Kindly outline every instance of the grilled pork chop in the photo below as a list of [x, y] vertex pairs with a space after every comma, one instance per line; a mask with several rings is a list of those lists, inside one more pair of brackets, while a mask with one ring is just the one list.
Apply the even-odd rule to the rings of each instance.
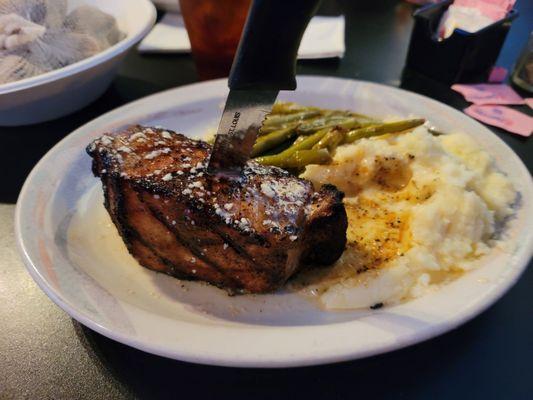
[[262, 293], [272, 291], [283, 285], [289, 277], [306, 266], [331, 264], [337, 260], [343, 252], [346, 241], [347, 217], [342, 201], [344, 195], [333, 186], [323, 186], [319, 192], [315, 192], [310, 182], [292, 176], [280, 168], [263, 166], [250, 160], [239, 177], [231, 179], [206, 174], [207, 161], [211, 150], [211, 145], [165, 130], [135, 126], [115, 136], [105, 135], [90, 144], [86, 150], [93, 159], [93, 173], [102, 180], [105, 197], [105, 206], [131, 254], [145, 267], [180, 278], [203, 280], [234, 293]]

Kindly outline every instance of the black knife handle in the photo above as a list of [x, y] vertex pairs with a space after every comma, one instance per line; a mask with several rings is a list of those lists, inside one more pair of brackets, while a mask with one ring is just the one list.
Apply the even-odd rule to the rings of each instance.
[[318, 7], [320, 0], [253, 0], [233, 63], [229, 79], [229, 88], [233, 90], [245, 90], [249, 89], [268, 90], [294, 90], [296, 86], [295, 76], [297, 52], [304, 32], [311, 18]]

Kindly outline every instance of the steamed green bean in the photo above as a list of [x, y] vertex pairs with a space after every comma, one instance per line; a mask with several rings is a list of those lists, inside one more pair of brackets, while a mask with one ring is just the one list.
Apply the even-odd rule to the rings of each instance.
[[425, 119], [412, 119], [379, 124], [353, 130], [346, 133], [345, 143], [351, 143], [359, 139], [364, 138], [381, 135], [387, 133], [392, 133], [404, 131], [410, 129], [412, 129], [425, 123]]

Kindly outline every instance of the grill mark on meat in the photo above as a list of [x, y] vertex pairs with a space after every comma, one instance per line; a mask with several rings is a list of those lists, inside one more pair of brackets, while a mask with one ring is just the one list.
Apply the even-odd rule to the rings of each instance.
[[[185, 247], [189, 246], [189, 249], [194, 256], [198, 259], [203, 261], [207, 264], [216, 269], [220, 274], [224, 276], [235, 285], [239, 285], [241, 283], [232, 277], [228, 275], [225, 270], [214, 261], [203, 255], [201, 250], [195, 245], [189, 243], [181, 237], [178, 230], [174, 228], [162, 214], [161, 212], [154, 208], [148, 205], [148, 208], [153, 216], [160, 222], [171, 232], [172, 232], [177, 241]], [[142, 197], [140, 200], [142, 201]]]
[[[128, 219], [124, 212], [125, 208], [124, 203], [124, 198], [121, 181], [117, 178], [116, 174], [110, 174], [102, 178], [104, 186], [113, 189], [105, 193], [108, 193], [104, 198], [104, 205], [118, 229], [128, 250], [138, 259], [148, 259], [153, 269], [162, 272], [170, 272], [177, 277], [184, 278], [188, 276], [177, 270], [174, 264], [169, 260], [158, 254], [156, 250], [129, 224]], [[111, 162], [104, 157], [104, 167], [109, 168]], [[103, 169], [96, 163], [94, 163], [92, 169]], [[142, 256], [137, 255], [138, 252], [142, 253]], [[170, 267], [170, 271], [166, 270]]]
[[[229, 273], [229, 271], [224, 271], [218, 262], [217, 262], [209, 256], [209, 250], [205, 256], [204, 256], [198, 247], [185, 239], [179, 235], [179, 225], [181, 224], [174, 225], [170, 222], [173, 218], [167, 219], [168, 216], [163, 215], [158, 209], [150, 205], [151, 198], [151, 194], [145, 194], [140, 198], [147, 206], [161, 224], [165, 225], [168, 230], [172, 232], [181, 243], [187, 243], [191, 250], [195, 249], [194, 253], [198, 258], [207, 262], [210, 266], [214, 267], [224, 275], [230, 283], [237, 291], [242, 289], [243, 285], [238, 279], [234, 279]], [[219, 246], [219, 250], [224, 240], [220, 239], [221, 244]], [[205, 243], [202, 247], [206, 247]], [[165, 197], [161, 197], [163, 200]]]
[[225, 243], [227, 243], [230, 248], [240, 255], [244, 257], [248, 260], [254, 263], [256, 262], [255, 258], [248, 254], [244, 248], [240, 246], [235, 242], [232, 240], [230, 235], [225, 234], [219, 230], [215, 228], [215, 231], [224, 242]]
[[[205, 273], [212, 269], [214, 267], [209, 263], [207, 263], [202, 260], [197, 258], [196, 254], [192, 251], [190, 247], [179, 243], [173, 232], [169, 230], [163, 222], [162, 222], [151, 213], [148, 205], [144, 203], [135, 190], [132, 190], [136, 200], [144, 207], [147, 215], [148, 215], [164, 227], [166, 233], [170, 235], [178, 242], [176, 246], [180, 246], [173, 250], [178, 250], [183, 254], [182, 248], [187, 254], [185, 260], [181, 258], [181, 264], [172, 263], [174, 269], [187, 268], [182, 265], [185, 263], [192, 264], [194, 265], [190, 267], [198, 272], [189, 277], [192, 279], [197, 279]], [[216, 271], [213, 272], [221, 278], [224, 276]], [[154, 252], [162, 257], [160, 251], [154, 249]], [[149, 245], [151, 249], [155, 246]], [[194, 258], [194, 262], [190, 260]]]
[[177, 277], [198, 280], [197, 276], [190, 276], [179, 270], [177, 266], [171, 261], [164, 257], [134, 229], [128, 221], [128, 218], [125, 213], [124, 192], [121, 181], [111, 174], [107, 180], [109, 187], [115, 188], [110, 192], [112, 196], [105, 196], [105, 207], [109, 210], [113, 220], [119, 228], [119, 232], [124, 239], [126, 246], [131, 253], [138, 259], [141, 258], [137, 255], [138, 247], [134, 244], [135, 240], [145, 248], [145, 254], [147, 250], [153, 258], [157, 259], [157, 264], [162, 264], [168, 268], [163, 268], [159, 265], [155, 268], [157, 271], [166, 273]]
[[123, 211], [124, 207], [124, 197], [121, 188], [122, 184], [120, 180], [114, 178], [114, 176], [110, 176], [107, 187], [112, 189], [110, 190], [111, 196], [106, 196], [106, 202], [108, 205], [108, 210], [110, 213], [115, 224], [119, 226], [119, 231], [125, 242], [127, 247], [130, 243], [130, 237], [135, 234], [135, 233], [128, 223]]
[[140, 258], [152, 269], [158, 272], [167, 272], [167, 267], [157, 255], [155, 255], [151, 249], [145, 245], [139, 240], [135, 238], [131, 240], [132, 248], [136, 258]]
[[231, 239], [231, 236], [225, 234], [217, 229], [215, 229], [222, 239], [227, 243], [229, 248], [232, 248], [235, 252], [249, 260], [255, 269], [259, 271], [269, 271], [275, 273], [270, 277], [269, 281], [272, 283], [282, 278], [281, 274], [277, 273], [268, 266], [261, 265], [256, 258], [249, 254], [246, 250]]
[[[222, 242], [226, 244], [228, 248], [221, 250], [228, 252], [234, 251], [238, 255], [243, 257], [247, 261], [248, 261], [251, 268], [257, 274], [264, 274], [264, 271], [272, 272], [272, 269], [258, 261], [258, 259], [250, 254], [245, 248], [232, 239], [230, 235], [226, 234], [219, 229], [215, 227], [212, 231], [217, 234], [221, 238]], [[274, 278], [269, 281], [274, 281], [280, 277], [274, 276]], [[267, 242], [264, 246], [271, 247]], [[267, 274], [264, 279], [269, 278]]]
[[[112, 191], [115, 197], [113, 202], [113, 198], [109, 199], [106, 197], [106, 202], [113, 211], [111, 215], [115, 215], [123, 237], [126, 245], [130, 251], [135, 248], [134, 240], [138, 242], [156, 258], [158, 262], [164, 264], [165, 266], [171, 268], [171, 272], [176, 272], [175, 266], [171, 262], [160, 255], [131, 225], [128, 221], [128, 218], [125, 213], [124, 197], [121, 182], [117, 179], [110, 178], [110, 184], [116, 189]], [[166, 267], [160, 271], [167, 271]]]

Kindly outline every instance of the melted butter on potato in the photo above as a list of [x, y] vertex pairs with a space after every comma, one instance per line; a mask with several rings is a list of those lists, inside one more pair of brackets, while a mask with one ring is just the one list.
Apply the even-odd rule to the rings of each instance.
[[496, 224], [512, 212], [511, 205], [516, 197], [516, 191], [510, 181], [496, 169], [492, 160], [473, 140], [461, 133], [435, 137], [421, 126], [412, 132], [361, 140], [338, 148], [330, 165], [309, 165], [301, 176], [312, 181], [317, 188], [326, 183], [334, 184], [346, 194], [345, 203], [349, 224], [347, 232], [347, 248], [336, 264], [327, 268], [314, 270], [302, 275], [294, 286], [317, 297], [326, 309], [344, 309], [369, 307], [378, 303], [393, 304], [422, 295], [457, 277], [472, 267], [472, 262], [488, 252]]

